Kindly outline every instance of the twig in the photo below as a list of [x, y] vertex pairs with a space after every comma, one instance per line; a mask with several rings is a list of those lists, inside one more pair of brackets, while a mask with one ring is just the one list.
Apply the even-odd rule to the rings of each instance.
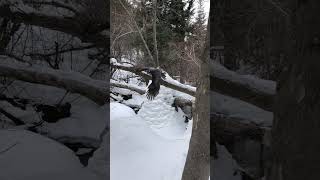
[[282, 7], [277, 4], [275, 4], [277, 3], [272, 0], [266, 0], [271, 4], [282, 13], [287, 17], [289, 17], [289, 13], [282, 8]]
[[133, 15], [131, 13], [126, 7], [123, 3], [122, 0], [119, 1], [121, 5], [127, 13], [134, 23], [135, 26], [140, 36], [141, 40], [142, 40], [145, 47], [147, 51], [147, 52], [154, 64], [156, 64], [156, 63], [150, 50], [144, 37], [143, 36], [141, 31], [137, 23], [133, 17]]
[[0, 150], [0, 154], [2, 154], [6, 152], [11, 149], [18, 144], [20, 143], [16, 142], [15, 143], [5, 149], [1, 151]]
[[2, 114], [11, 120], [17, 125], [24, 125], [25, 123], [21, 120], [11, 114], [4, 110], [5, 109], [0, 108], [0, 113]]

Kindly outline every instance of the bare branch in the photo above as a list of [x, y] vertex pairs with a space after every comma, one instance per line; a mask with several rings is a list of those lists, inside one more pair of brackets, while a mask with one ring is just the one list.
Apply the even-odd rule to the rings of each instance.
[[0, 114], [2, 114], [11, 120], [17, 125], [24, 125], [25, 123], [21, 120], [13, 115], [9, 113], [0, 107]]
[[155, 61], [147, 43], [139, 27], [132, 14], [124, 4], [122, 1], [123, 0], [121, 0], [119, 1], [121, 5], [125, 10], [134, 23], [134, 25], [140, 36], [141, 40], [142, 40], [145, 47], [149, 56], [150, 56], [151, 60], [155, 63]]
[[130, 31], [125, 33], [124, 33], [114, 38], [114, 40], [112, 41], [110, 49], [112, 49], [116, 41], [121, 38], [132, 33], [135, 33], [139, 31]]
[[53, 56], [57, 54], [57, 53], [60, 54], [73, 51], [79, 51], [93, 48], [96, 46], [92, 45], [87, 45], [89, 46], [79, 47], [75, 47], [67, 49], [61, 50], [57, 52], [50, 52], [45, 54], [41, 53], [35, 53], [25, 54], [28, 56]]
[[278, 4], [272, 0], [268, 0], [266, 1], [275, 7], [275, 8], [279, 10], [279, 12], [280, 12], [287, 17], [289, 17], [289, 15], [290, 13], [285, 10]]

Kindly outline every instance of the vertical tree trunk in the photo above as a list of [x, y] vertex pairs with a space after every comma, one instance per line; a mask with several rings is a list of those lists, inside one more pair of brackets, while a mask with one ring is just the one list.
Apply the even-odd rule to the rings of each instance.
[[154, 57], [156, 65], [157, 69], [158, 68], [160, 64], [159, 63], [158, 47], [157, 46], [157, 0], [153, 0], [153, 36], [154, 46], [154, 50], [155, 54], [153, 55], [156, 57]]
[[276, 98], [274, 114], [275, 113], [274, 125], [272, 135], [272, 142], [273, 152], [272, 167], [267, 176], [267, 180], [313, 180], [320, 179], [320, 143], [319, 139], [320, 135], [320, 88], [319, 84], [320, 70], [320, 45], [319, 41], [320, 35], [320, 18], [318, 14], [320, 7], [320, 0], [307, 0], [303, 1], [295, 0], [290, 1], [292, 6], [291, 27], [288, 32], [291, 36], [292, 41], [288, 41], [288, 45], [291, 46], [289, 54], [289, 65], [287, 70], [283, 72], [281, 80], [278, 84], [278, 93]]
[[184, 169], [182, 180], [208, 180], [210, 173], [210, 124], [209, 111], [210, 107], [209, 102], [209, 89], [210, 85], [209, 74], [209, 43], [210, 21], [210, 17], [209, 19], [206, 42], [205, 47], [201, 60], [200, 81], [197, 90], [195, 112], [193, 116], [193, 123], [192, 136], [190, 141], [189, 150], [186, 162]]
[[[180, 83], [183, 83], [183, 85], [186, 81], [186, 77], [187, 79], [186, 75], [187, 65], [187, 61], [186, 61], [182, 58], [180, 58], [179, 61], [179, 68], [180, 74], [179, 72], [180, 79]], [[185, 42], [181, 42], [178, 44], [178, 48], [182, 50], [183, 53], [185, 50]]]

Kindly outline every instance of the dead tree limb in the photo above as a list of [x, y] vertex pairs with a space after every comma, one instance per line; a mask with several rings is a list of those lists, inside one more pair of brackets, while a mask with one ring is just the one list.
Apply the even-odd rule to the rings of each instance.
[[136, 30], [137, 30], [141, 39], [142, 40], [146, 50], [147, 50], [147, 52], [150, 58], [153, 62], [154, 63], [155, 63], [154, 58], [146, 41], [141, 31], [141, 29], [138, 25], [137, 21], [134, 18], [134, 16], [128, 9], [124, 4], [122, 0], [119, 1], [121, 5], [129, 16], [134, 25]]
[[23, 110], [26, 110], [26, 105], [17, 101], [13, 98], [10, 98], [3, 94], [0, 94], [0, 101], [5, 101], [12, 105], [13, 106], [19, 108]]
[[[195, 96], [196, 90], [191, 88], [190, 87], [179, 83], [180, 84], [170, 82], [166, 80], [161, 80], [161, 83], [162, 85], [175, 90], [191, 95], [191, 96]], [[143, 68], [131, 66], [127, 66], [119, 64], [114, 64], [110, 65], [114, 68], [119, 69], [126, 71], [128, 71], [136, 74], [144, 78], [144, 79], [151, 80], [151, 76], [146, 73], [142, 71]]]
[[211, 136], [214, 136], [217, 141], [221, 144], [228, 142], [230, 138], [237, 137], [248, 138], [256, 140], [262, 141], [265, 132], [268, 128], [260, 126], [255, 123], [251, 121], [234, 117], [230, 117], [225, 115], [220, 114], [220, 115], [214, 113], [210, 113], [210, 127], [212, 134]]
[[77, 72], [66, 72], [59, 70], [55, 70], [42, 67], [36, 67], [17, 64], [0, 63], [0, 76], [4, 76], [23, 81], [31, 83], [41, 84], [65, 89], [69, 91], [74, 93], [78, 93], [90, 99], [100, 105], [105, 104], [109, 99], [109, 83], [100, 80], [96, 80]]
[[[253, 179], [259, 179], [263, 175], [262, 171], [267, 163], [270, 151], [270, 147], [266, 141], [266, 137], [270, 132], [270, 127], [264, 127], [245, 119], [236, 118], [220, 114], [211, 113], [210, 118], [211, 140], [210, 144], [213, 148], [217, 141], [220, 144], [225, 146], [232, 155], [233, 159], [237, 161], [237, 162], [246, 173]], [[213, 150], [216, 149], [211, 148], [212, 154], [219, 158], [219, 154]], [[244, 152], [243, 148], [247, 149]]]
[[8, 119], [12, 120], [15, 124], [16, 125], [24, 125], [25, 123], [21, 120], [13, 115], [9, 113], [0, 107], [0, 114], [2, 114], [8, 118]]
[[89, 24], [85, 24], [81, 22], [82, 21], [77, 18], [81, 16], [67, 17], [51, 16], [44, 14], [32, 12], [26, 13], [19, 11], [14, 11], [11, 9], [11, 5], [5, 4], [0, 6], [0, 17], [5, 17], [16, 23], [23, 23], [27, 25], [32, 25], [46, 28], [66, 33], [80, 38], [83, 42], [87, 42], [92, 43], [96, 45], [96, 47], [103, 48], [109, 48], [109, 41], [110, 39], [108, 34], [106, 35], [99, 32], [95, 32], [91, 33], [86, 32], [86, 29], [88, 29]]
[[273, 100], [275, 95], [276, 89], [276, 83], [273, 81], [265, 80], [252, 77], [244, 75], [241, 75], [235, 72], [229, 70], [217, 63], [211, 63], [210, 68], [211, 66], [211, 70], [210, 83], [211, 85], [210, 89], [219, 93], [227, 95], [244, 101], [252, 104], [268, 111], [272, 111], [273, 104]]
[[146, 93], [146, 90], [145, 90], [141, 88], [137, 87], [127, 84], [113, 81], [111, 81], [110, 84], [110, 86], [115, 87], [122, 88], [134, 91], [142, 95]]

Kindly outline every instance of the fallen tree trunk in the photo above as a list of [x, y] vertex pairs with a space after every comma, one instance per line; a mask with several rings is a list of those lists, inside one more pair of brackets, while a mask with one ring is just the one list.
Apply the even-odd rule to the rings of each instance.
[[235, 137], [248, 138], [255, 140], [257, 140], [262, 141], [265, 131], [269, 128], [267, 127], [263, 127], [258, 125], [253, 122], [239, 118], [231, 117], [220, 114], [211, 113], [210, 116], [210, 122], [211, 136], [214, 136], [216, 140], [220, 143], [222, 143], [226, 142], [231, 138]]
[[211, 69], [210, 84], [213, 85], [209, 88], [212, 90], [232, 97], [237, 98], [252, 104], [268, 111], [272, 111], [273, 104], [273, 100], [276, 92], [276, 82], [257, 78], [250, 76], [245, 75], [241, 75], [235, 72], [229, 70], [217, 63], [214, 62], [210, 64]]
[[[268, 157], [270, 153], [270, 149], [269, 145], [267, 141], [267, 136], [270, 132], [270, 127], [263, 127], [258, 125], [253, 122], [243, 119], [226, 116], [226, 115], [211, 113], [210, 118], [211, 140], [210, 144], [213, 148], [218, 141], [218, 143], [225, 146], [232, 155], [233, 159], [235, 159], [239, 165], [250, 177], [254, 179], [260, 179], [263, 175], [264, 169], [269, 160]], [[214, 157], [218, 158], [220, 155], [215, 152], [211, 152]], [[211, 148], [211, 151], [216, 150]]]
[[41, 84], [65, 89], [73, 93], [78, 93], [90, 99], [100, 105], [106, 104], [109, 100], [109, 82], [105, 82], [100, 80], [96, 80], [77, 72], [66, 72], [59, 70], [55, 70], [47, 68], [42, 67], [28, 66], [20, 64], [14, 63], [10, 64], [6, 63], [7, 64], [0, 63], [0, 76], [3, 76], [31, 83]]
[[111, 81], [110, 84], [110, 86], [121, 88], [127, 89], [133, 91], [134, 91], [142, 95], [146, 93], [146, 90], [143, 89], [139, 87], [134, 86], [127, 84], [114, 81]]
[[[27, 25], [32, 25], [46, 28], [66, 33], [77, 37], [83, 41], [81, 42], [87, 42], [92, 43], [96, 45], [96, 47], [109, 49], [109, 31], [107, 26], [104, 34], [100, 32], [90, 32], [85, 30], [89, 28], [94, 29], [94, 28], [98, 29], [97, 25], [98, 23], [87, 24], [82, 21], [81, 17], [85, 16], [85, 14], [81, 14], [81, 12], [74, 12], [79, 13], [71, 17], [63, 17], [48, 15], [44, 13], [40, 13], [35, 10], [32, 12], [24, 11], [26, 12], [19, 11], [15, 11], [11, 10], [15, 7], [15, 3], [4, 3], [1, 5], [0, 3], [0, 17], [8, 18], [12, 21], [18, 23], [23, 23]], [[38, 2], [24, 2], [30, 5], [25, 7], [32, 8], [32, 4], [36, 4]], [[62, 7], [60, 6], [58, 7], [70, 10], [71, 6], [70, 7], [66, 6]], [[99, 22], [104, 24], [109, 25], [109, 23]], [[56, 4], [52, 4], [50, 5], [57, 6]], [[106, 7], [106, 12], [108, 9]], [[44, 2], [41, 3], [44, 4]]]
[[[175, 90], [188, 94], [192, 96], [195, 96], [196, 92], [196, 88], [193, 88], [189, 86], [176, 82], [173, 80], [160, 80], [160, 82], [162, 85]], [[111, 67], [122, 70], [131, 72], [136, 74], [144, 78], [144, 79], [151, 80], [151, 76], [142, 70], [143, 68], [131, 66], [127, 66], [116, 63], [115, 64], [111, 64]]]
[[[268, 111], [272, 111], [273, 103], [273, 99], [275, 94], [276, 88], [276, 82], [272, 81], [260, 79], [244, 75], [241, 75], [227, 69], [216, 63], [210, 64], [211, 68], [210, 84], [212, 84], [211, 90], [239, 99], [252, 104], [263, 109]], [[189, 87], [182, 84], [174, 83], [170, 81], [165, 80], [161, 80], [161, 84], [167, 87], [190, 95], [195, 96], [195, 90]], [[151, 80], [151, 76], [143, 72], [140, 67], [129, 66], [118, 64], [112, 64], [111, 66], [114, 68], [123, 70], [131, 72], [136, 74], [144, 78], [144, 79]]]

